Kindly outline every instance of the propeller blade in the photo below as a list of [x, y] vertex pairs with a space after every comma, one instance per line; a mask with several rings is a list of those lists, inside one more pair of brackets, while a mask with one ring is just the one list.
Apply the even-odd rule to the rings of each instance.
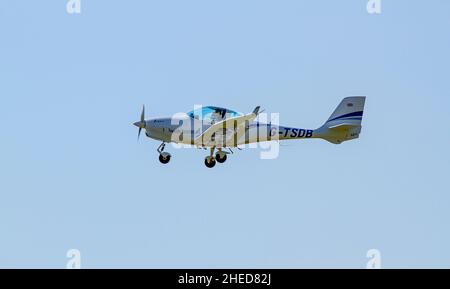
[[138, 135], [138, 140], [139, 140], [142, 129], [146, 127], [145, 118], [145, 107], [144, 104], [142, 110], [141, 115], [140, 122], [137, 122], [133, 124], [139, 128]]
[[145, 107], [143, 104], [143, 107], [141, 115], [141, 122], [144, 123], [145, 119]]

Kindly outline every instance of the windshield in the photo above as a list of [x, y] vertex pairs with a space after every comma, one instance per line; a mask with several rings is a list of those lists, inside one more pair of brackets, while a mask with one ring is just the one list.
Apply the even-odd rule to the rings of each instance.
[[239, 116], [240, 114], [234, 111], [222, 108], [210, 106], [205, 106], [207, 107], [201, 107], [192, 111], [186, 114], [192, 118], [208, 121], [215, 121], [222, 120], [228, 118]]

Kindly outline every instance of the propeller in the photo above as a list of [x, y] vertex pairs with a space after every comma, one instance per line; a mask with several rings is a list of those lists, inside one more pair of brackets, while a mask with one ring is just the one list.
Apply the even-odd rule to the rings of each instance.
[[139, 122], [135, 122], [134, 125], [139, 128], [138, 135], [138, 139], [139, 139], [142, 129], [146, 127], [145, 116], [145, 107], [144, 104], [142, 110], [140, 120]]

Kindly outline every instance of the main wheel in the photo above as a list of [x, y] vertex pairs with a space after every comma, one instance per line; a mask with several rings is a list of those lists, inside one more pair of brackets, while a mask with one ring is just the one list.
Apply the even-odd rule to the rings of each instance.
[[209, 168], [213, 168], [215, 166], [216, 162], [216, 160], [215, 159], [210, 157], [206, 157], [205, 160], [205, 166]]
[[169, 153], [164, 153], [164, 152], [159, 155], [159, 161], [163, 164], [165, 164], [169, 163], [171, 156]]
[[216, 157], [217, 162], [222, 163], [224, 163], [227, 159], [227, 154], [224, 153], [220, 154], [222, 153], [218, 153], [217, 152]]

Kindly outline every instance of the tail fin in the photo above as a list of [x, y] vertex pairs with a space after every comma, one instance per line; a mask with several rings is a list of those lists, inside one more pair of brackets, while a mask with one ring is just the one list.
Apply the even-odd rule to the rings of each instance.
[[361, 131], [361, 125], [365, 101], [365, 96], [359, 97], [350, 97], [344, 98], [327, 121], [322, 127], [317, 130], [318, 136], [330, 142], [337, 144], [353, 139], [358, 138]]

